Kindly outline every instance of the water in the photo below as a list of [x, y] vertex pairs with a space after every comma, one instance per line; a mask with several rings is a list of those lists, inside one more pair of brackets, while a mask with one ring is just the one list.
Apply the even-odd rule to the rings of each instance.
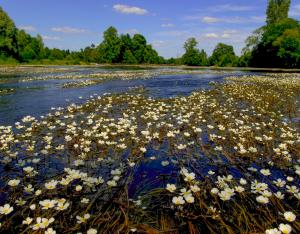
[[[210, 89], [210, 82], [223, 82], [225, 77], [231, 76], [233, 73], [215, 73], [209, 71], [203, 74], [156, 75], [151, 78], [144, 79], [120, 80], [111, 80], [91, 86], [71, 88], [62, 88], [63, 85], [69, 82], [79, 81], [81, 80], [63, 79], [56, 79], [38, 80], [26, 82], [20, 82], [29, 74], [9, 77], [10, 81], [9, 83], [0, 84], [0, 89], [5, 88], [14, 88], [16, 92], [8, 95], [0, 96], [0, 125], [12, 125], [26, 115], [30, 115], [36, 117], [49, 113], [52, 107], [64, 107], [71, 103], [81, 103], [86, 101], [92, 95], [102, 95], [105, 93], [119, 93], [128, 91], [133, 87], [144, 87], [146, 94], [154, 98], [169, 98], [179, 96], [185, 96], [190, 94], [194, 91], [205, 89]], [[135, 169], [133, 179], [129, 186], [129, 193], [130, 197], [136, 197], [141, 191], [145, 191], [160, 187], [165, 187], [166, 183], [176, 183], [173, 178], [177, 177], [179, 170], [176, 165], [169, 161], [168, 155], [164, 155], [164, 150], [160, 149], [155, 151], [150, 147], [147, 151], [150, 157], [153, 154], [159, 157], [155, 160], [145, 160]], [[70, 68], [69, 72], [51, 73], [43, 73], [43, 76], [62, 75], [86, 75], [97, 72], [123, 71], [123, 68], [104, 69], [86, 68], [82, 68], [78, 69]], [[214, 169], [218, 170], [218, 166], [210, 164], [206, 157], [195, 155], [193, 165], [200, 171], [202, 175], [206, 175], [208, 171]], [[241, 172], [231, 166], [231, 173], [237, 177], [241, 177]], [[247, 72], [234, 72], [235, 76], [245, 75]], [[167, 166], [162, 166], [161, 162], [166, 160], [171, 163]], [[44, 173], [49, 173], [49, 167]], [[56, 165], [63, 166], [63, 162]], [[169, 175], [165, 179], [162, 175]], [[30, 75], [34, 78], [37, 74]], [[4, 169], [0, 169], [0, 173]]]
[[[142, 86], [146, 89], [147, 94], [155, 98], [166, 98], [181, 95], [187, 95], [196, 90], [205, 89], [209, 88], [210, 81], [221, 82], [228, 74], [213, 74], [208, 71], [207, 74], [196, 74], [164, 75], [156, 76], [152, 78], [144, 79], [122, 80], [112, 80], [102, 83], [90, 86], [74, 88], [69, 88], [63, 89], [62, 85], [66, 83], [74, 81], [70, 79], [56, 79], [40, 80], [25, 82], [20, 82], [26, 75], [11, 76], [9, 83], [0, 84], [0, 89], [7, 88], [14, 88], [16, 92], [8, 95], [0, 96], [0, 125], [11, 125], [18, 121], [24, 116], [29, 115], [36, 117], [46, 114], [51, 110], [51, 107], [62, 107], [74, 102], [79, 103], [84, 101], [94, 94], [101, 95], [105, 93], [116, 93], [128, 91], [130, 87]], [[74, 71], [72, 69], [72, 74], [78, 74], [82, 75], [96, 72], [105, 72], [113, 70], [105, 68], [100, 70], [93, 68], [81, 68]], [[124, 68], [114, 68], [114, 71], [120, 71]], [[44, 73], [45, 76], [50, 76], [54, 73]], [[237, 72], [236, 75], [241, 75], [246, 73], [241, 72]]]

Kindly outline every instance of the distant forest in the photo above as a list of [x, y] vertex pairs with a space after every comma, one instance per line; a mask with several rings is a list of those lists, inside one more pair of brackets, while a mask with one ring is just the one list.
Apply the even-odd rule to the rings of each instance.
[[123, 64], [167, 64], [197, 66], [239, 67], [264, 67], [269, 68], [273, 67], [284, 68], [300, 68], [300, 25], [299, 21], [288, 17], [291, 0], [269, 0], [266, 15], [266, 24], [262, 27], [257, 29], [253, 33], [246, 41], [246, 45], [240, 57], [235, 54], [233, 46], [219, 43], [214, 50], [210, 58], [205, 51], [198, 49], [198, 43], [196, 38], [189, 38], [183, 46], [186, 52], [181, 57], [166, 59], [158, 54], [141, 34], [136, 34], [132, 36], [128, 34], [123, 34], [119, 35], [116, 28], [110, 26], [103, 34], [103, 40], [98, 46], [92, 45], [78, 51], [61, 50], [56, 48], [51, 49], [45, 46], [40, 35], [34, 37], [21, 30], [16, 27], [13, 21], [4, 10], [0, 6], [0, 64], [16, 64], [20, 63], [39, 64], [92, 64], [96, 63]]

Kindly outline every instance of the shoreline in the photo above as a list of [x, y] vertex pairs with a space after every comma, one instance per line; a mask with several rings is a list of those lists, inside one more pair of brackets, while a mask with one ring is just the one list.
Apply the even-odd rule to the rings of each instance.
[[25, 67], [23, 68], [46, 67], [44, 68], [51, 67], [89, 67], [93, 68], [100, 67], [98, 68], [107, 67], [122, 67], [131, 68], [129, 67], [136, 68], [168, 68], [173, 69], [194, 70], [208, 70], [241, 71], [254, 71], [275, 72], [287, 72], [296, 73], [300, 72], [300, 69], [296, 69], [274, 68], [267, 68], [245, 67], [225, 67], [203, 66], [197, 66], [175, 65], [167, 65], [145, 64], [139, 64], [135, 65], [127, 64], [100, 64], [78, 65], [67, 65], [69, 64], [64, 65], [38, 64], [21, 64], [13, 65], [15, 64], [9, 65], [6, 64], [2, 65], [0, 63], [0, 68], [4, 68], [7, 67], [11, 68], [13, 67], [20, 68]]

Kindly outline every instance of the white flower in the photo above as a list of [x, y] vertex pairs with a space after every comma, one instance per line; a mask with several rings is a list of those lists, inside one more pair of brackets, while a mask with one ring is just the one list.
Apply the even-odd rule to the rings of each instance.
[[51, 228], [48, 228], [45, 232], [45, 234], [56, 234], [56, 231]]
[[143, 154], [144, 153], [148, 150], [144, 147], [141, 147], [140, 150]]
[[167, 184], [167, 185], [166, 189], [170, 192], [173, 193], [176, 189], [176, 185], [174, 184]]
[[247, 183], [247, 181], [245, 179], [241, 178], [239, 182], [240, 182], [241, 185], [246, 185]]
[[300, 193], [295, 193], [294, 195], [299, 201], [300, 199]]
[[16, 179], [12, 179], [14, 180], [9, 180], [8, 183], [9, 186], [14, 187], [18, 186], [20, 182], [20, 180]]
[[111, 175], [121, 175], [121, 173], [122, 173], [120, 169], [114, 169], [116, 170], [111, 170]]
[[191, 191], [195, 193], [200, 191], [200, 190], [199, 186], [195, 185], [191, 185], [190, 187]]
[[184, 176], [185, 176], [184, 180], [187, 181], [191, 181], [195, 179], [195, 173], [185, 173]]
[[279, 230], [284, 234], [288, 234], [291, 233], [292, 229], [290, 225], [288, 224], [282, 224], [282, 222], [279, 226]]
[[279, 191], [275, 193], [274, 194], [277, 198], [281, 200], [285, 198], [283, 197], [286, 195], [283, 194]]
[[29, 166], [28, 167], [24, 167], [23, 170], [25, 173], [30, 174], [34, 171], [34, 168]]
[[51, 182], [45, 183], [45, 188], [51, 190], [55, 189], [57, 184], [58, 184], [58, 181], [54, 180], [49, 181]]
[[182, 196], [177, 196], [179, 197], [174, 197], [172, 198], [172, 202], [176, 205], [183, 205], [185, 202]]
[[36, 220], [38, 222], [30, 227], [34, 230], [44, 229], [47, 228], [50, 224], [54, 222], [54, 218], [53, 217], [49, 219], [45, 218], [38, 217]]
[[77, 185], [75, 188], [76, 191], [78, 192], [82, 190], [82, 186], [81, 185]]
[[59, 202], [57, 203], [57, 207], [54, 209], [59, 210], [61, 210], [59, 211], [65, 210], [69, 207], [70, 203], [63, 201], [64, 202]]
[[264, 204], [266, 204], [270, 201], [269, 200], [267, 197], [261, 196], [257, 196], [259, 197], [256, 197], [257, 202]]
[[13, 207], [12, 207], [8, 204], [3, 205], [5, 206], [0, 206], [0, 214], [7, 215], [9, 214], [14, 210]]
[[212, 188], [211, 191], [212, 194], [218, 194], [219, 192], [220, 191], [216, 188]]
[[296, 216], [293, 212], [289, 211], [287, 212], [285, 212], [284, 215], [285, 219], [290, 222], [291, 222], [295, 221], [296, 217]]
[[180, 191], [182, 196], [191, 196], [191, 190], [188, 190], [184, 188], [183, 187]]
[[30, 184], [28, 184], [28, 185], [24, 187], [25, 192], [30, 193], [34, 191], [34, 189], [32, 185]]
[[286, 188], [287, 188], [287, 192], [294, 194], [299, 192], [299, 189], [295, 186], [291, 186], [287, 185]]
[[65, 141], [68, 142], [72, 140], [72, 137], [68, 135], [66, 136], [65, 137]]
[[57, 203], [56, 200], [51, 200], [48, 199], [41, 201], [39, 203], [42, 207], [42, 209], [48, 210], [46, 209], [54, 208], [54, 207], [56, 204]]
[[162, 161], [161, 164], [163, 166], [168, 166], [169, 165], [169, 161]]
[[24, 220], [23, 220], [22, 224], [30, 225], [32, 223], [33, 219], [29, 217], [28, 217]]
[[267, 229], [265, 232], [265, 234], [281, 234], [281, 231], [280, 231], [276, 228], [272, 229]]
[[208, 172], [209, 175], [214, 175], [216, 173], [214, 171], [210, 170]]
[[185, 196], [184, 199], [185, 199], [187, 203], [194, 203], [194, 197], [190, 195], [189, 196]]
[[87, 232], [87, 234], [97, 234], [97, 230], [92, 228], [90, 228]]
[[244, 187], [240, 186], [235, 186], [235, 191], [239, 193], [241, 193], [245, 191]]
[[271, 197], [272, 196], [272, 192], [269, 191], [269, 190], [265, 190], [261, 192], [261, 196], [262, 195], [266, 197]]
[[178, 144], [180, 145], [177, 145], [177, 149], [182, 150], [186, 149], [186, 145], [182, 144]]
[[279, 180], [278, 178], [275, 182], [274, 180], [273, 182], [276, 186], [281, 188], [285, 186], [286, 182], [283, 180], [279, 178]]
[[109, 187], [113, 187], [117, 186], [117, 184], [115, 180], [109, 180], [108, 182], [107, 180], [107, 184]]
[[22, 206], [26, 204], [26, 200], [25, 202], [21, 197], [19, 200], [18, 198], [15, 202], [18, 206]]
[[261, 169], [260, 172], [262, 174], [266, 176], [272, 175], [271, 174], [271, 173], [269, 169]]
[[285, 179], [287, 179], [287, 181], [292, 182], [294, 181], [294, 178], [289, 176]]
[[84, 223], [90, 218], [90, 214], [86, 214], [82, 217], [80, 216], [76, 216], [77, 222], [78, 223]]
[[40, 190], [36, 190], [35, 195], [38, 196], [43, 192]]
[[80, 202], [85, 204], [89, 203], [89, 199], [85, 198], [82, 198]]
[[230, 200], [231, 198], [235, 193], [234, 194], [234, 189], [226, 188], [224, 190], [218, 193], [219, 196], [221, 200], [226, 201]]

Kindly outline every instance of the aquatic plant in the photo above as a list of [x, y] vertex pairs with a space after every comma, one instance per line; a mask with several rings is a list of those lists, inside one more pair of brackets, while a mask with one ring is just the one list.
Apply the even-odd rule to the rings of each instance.
[[33, 233], [111, 233], [157, 233], [161, 232], [178, 233], [295, 233], [300, 232], [299, 211], [300, 193], [300, 161], [299, 106], [300, 80], [285, 74], [271, 76], [246, 76], [241, 78], [231, 77], [223, 84], [212, 84], [212, 90], [194, 92], [189, 96], [164, 99], [156, 99], [146, 96], [142, 89], [134, 89], [124, 94], [107, 94], [103, 96], [92, 96], [86, 103], [70, 105], [64, 108], [53, 108], [52, 112], [39, 118], [27, 116], [13, 126], [0, 126], [0, 168], [1, 172], [0, 213], [0, 232]]

